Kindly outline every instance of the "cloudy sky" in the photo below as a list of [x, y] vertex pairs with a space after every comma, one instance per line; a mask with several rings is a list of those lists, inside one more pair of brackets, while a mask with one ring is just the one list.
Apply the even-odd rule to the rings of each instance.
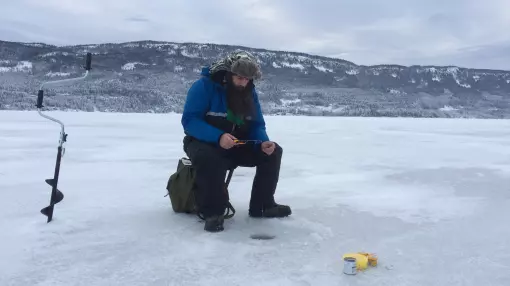
[[501, 69], [510, 70], [510, 0], [504, 0], [283, 0], [218, 0], [214, 1], [194, 0], [3, 0], [0, 18], [0, 40], [31, 42], [42, 42], [59, 45], [133, 41], [138, 40], [157, 40], [179, 42], [202, 42], [222, 44], [233, 44], [265, 49], [295, 51], [341, 58], [363, 65], [384, 64], [455, 65], [465, 67]]

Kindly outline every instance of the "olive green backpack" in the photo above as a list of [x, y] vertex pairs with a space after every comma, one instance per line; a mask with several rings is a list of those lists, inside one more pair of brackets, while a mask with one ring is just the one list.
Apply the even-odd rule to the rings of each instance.
[[[195, 169], [194, 169], [191, 161], [187, 158], [182, 157], [178, 162], [177, 169], [169, 178], [166, 188], [168, 192], [167, 194], [170, 198], [173, 211], [177, 213], [182, 213], [195, 214], [204, 219], [198, 211], [195, 201], [195, 193], [196, 189], [195, 180]], [[231, 169], [228, 174], [228, 178], [225, 184], [225, 191], [227, 206], [226, 205], [227, 212], [225, 218], [230, 218], [234, 216], [235, 210], [229, 201], [228, 186], [234, 169]]]

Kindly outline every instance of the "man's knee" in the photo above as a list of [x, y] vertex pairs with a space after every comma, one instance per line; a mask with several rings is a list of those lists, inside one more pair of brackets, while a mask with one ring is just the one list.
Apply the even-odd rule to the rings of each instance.
[[283, 148], [278, 143], [274, 142], [275, 143], [275, 147], [273, 151], [269, 156], [265, 154], [264, 155], [262, 161], [268, 162], [272, 162], [276, 163], [280, 161], [281, 161], [283, 153]]
[[281, 159], [283, 153], [283, 149], [278, 143], [274, 142], [275, 146], [274, 151], [270, 154], [269, 158]]
[[283, 153], [283, 148], [278, 143], [274, 142], [275, 143], [275, 147], [274, 154], [278, 157], [282, 157]]

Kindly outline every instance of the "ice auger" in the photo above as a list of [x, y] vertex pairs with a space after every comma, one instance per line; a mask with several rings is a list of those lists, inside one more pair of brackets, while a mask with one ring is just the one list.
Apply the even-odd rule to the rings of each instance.
[[39, 89], [37, 99], [37, 103], [36, 105], [39, 115], [45, 118], [60, 124], [61, 128], [60, 136], [57, 151], [56, 163], [55, 165], [53, 178], [47, 179], [44, 181], [52, 187], [52, 188], [49, 206], [42, 208], [41, 213], [47, 217], [47, 223], [53, 220], [54, 205], [63, 200], [64, 196], [62, 192], [57, 188], [59, 176], [61, 159], [63, 155], [63, 145], [67, 140], [67, 134], [65, 132], [64, 124], [58, 120], [42, 113], [44, 93], [43, 88], [49, 85], [57, 85], [70, 83], [85, 79], [89, 74], [91, 67], [91, 62], [92, 54], [88, 52], [86, 56], [85, 73], [82, 77], [64, 79], [62, 80], [50, 81], [42, 83]]

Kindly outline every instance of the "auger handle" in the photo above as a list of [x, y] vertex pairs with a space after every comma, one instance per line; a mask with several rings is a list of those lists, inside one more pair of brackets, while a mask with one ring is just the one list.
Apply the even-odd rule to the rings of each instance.
[[91, 69], [92, 55], [89, 51], [86, 56], [86, 62], [84, 67], [86, 71], [84, 76], [75, 78], [64, 79], [60, 80], [46, 82], [42, 84], [38, 92], [36, 107], [40, 110], [43, 106], [44, 108], [43, 103], [44, 94], [43, 87], [49, 85], [53, 85], [69, 83], [74, 82], [85, 79], [88, 75]]
[[43, 107], [43, 94], [44, 92], [41, 88], [38, 92], [37, 103], [36, 102], [36, 107], [39, 109]]
[[88, 71], [92, 70], [91, 69], [92, 54], [89, 52], [88, 51], [86, 58], [86, 64], [85, 69]]

